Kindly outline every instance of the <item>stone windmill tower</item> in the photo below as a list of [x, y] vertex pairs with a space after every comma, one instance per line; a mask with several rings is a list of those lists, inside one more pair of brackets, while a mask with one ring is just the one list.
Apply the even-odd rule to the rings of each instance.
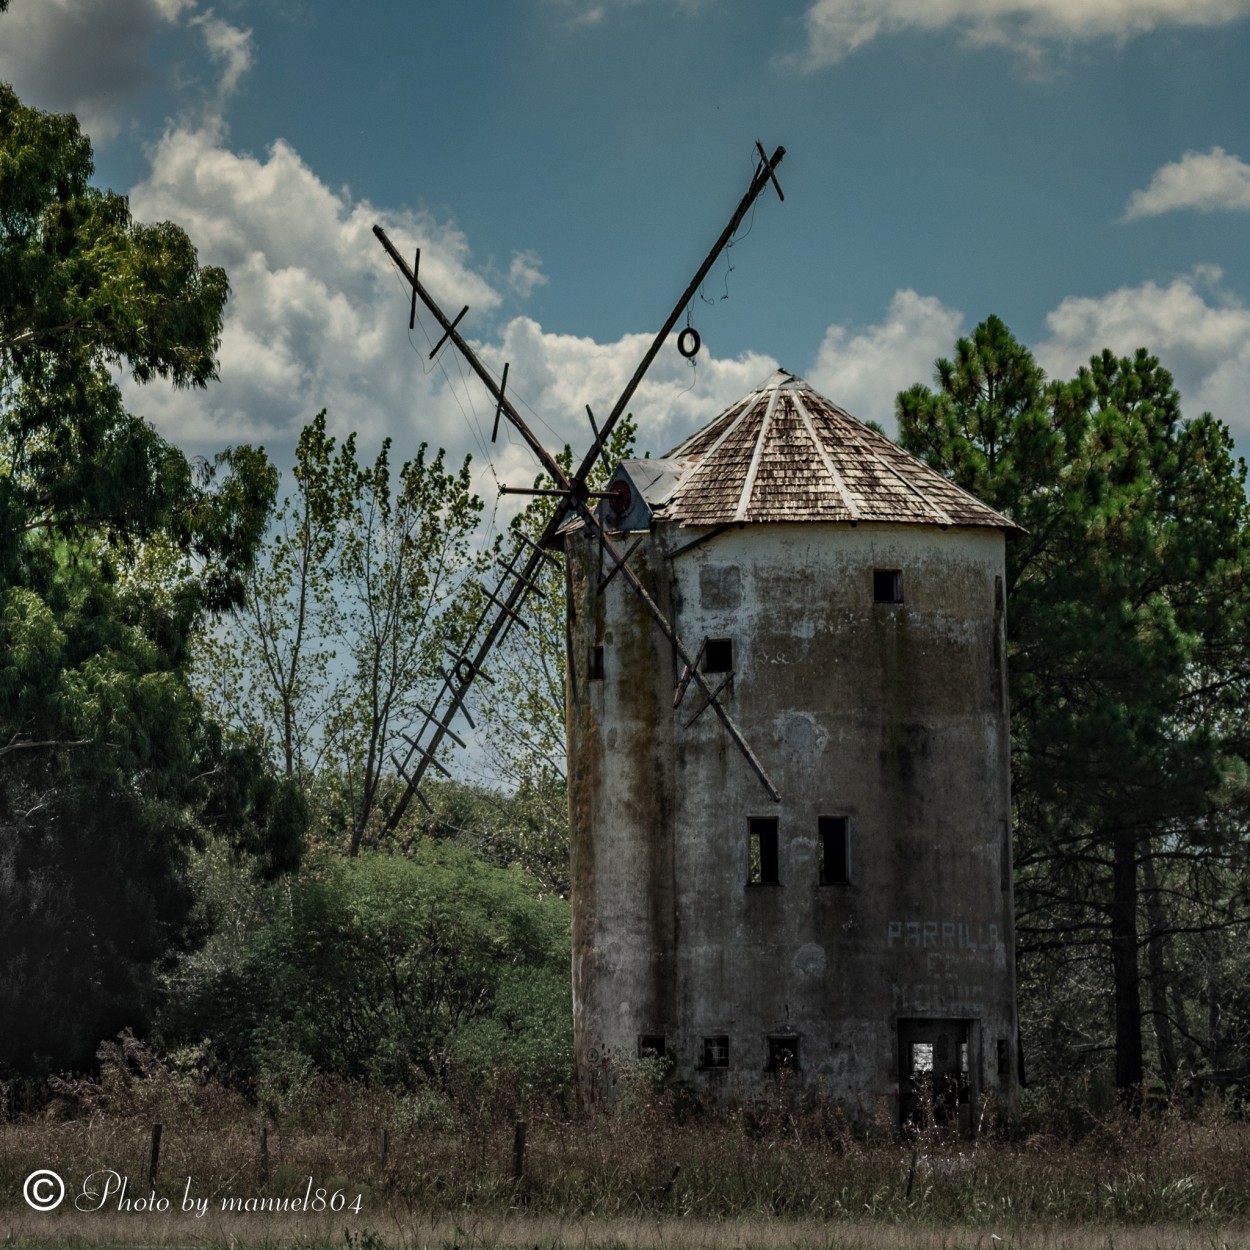
[[990, 1091], [1010, 1107], [1015, 1095], [1015, 1017], [1003, 571], [1005, 535], [1015, 526], [789, 374], [780, 371], [662, 459], [623, 462], [598, 513], [610, 534], [638, 543], [631, 565], [682, 636], [753, 750], [776, 803], [729, 745], [682, 661], [627, 588], [609, 579], [596, 531], [576, 521], [564, 529], [571, 637], [568, 718], [576, 1051], [583, 1099], [609, 1095], [615, 1059], [659, 1052], [710, 1101], [742, 1102], [773, 1091], [782, 1072], [791, 1093], [822, 1092], [865, 1119], [886, 1105], [907, 1121], [927, 1080], [953, 1117]]
[[450, 651], [441, 686], [394, 766], [407, 785], [387, 820], [393, 829], [450, 743], [463, 746], [452, 721], [471, 721], [466, 701], [498, 642], [523, 619], [539, 566], [564, 549], [568, 592], [568, 729], [573, 907], [574, 1027], [579, 1086], [585, 1103], [609, 1096], [619, 1060], [661, 1053], [712, 1101], [742, 1101], [777, 1089], [827, 1094], [864, 1120], [887, 1104], [902, 1123], [928, 1110], [927, 1088], [949, 1116], [965, 1119], [981, 1092], [1015, 1101], [1015, 1022], [1002, 553], [1011, 524], [787, 373], [779, 373], [662, 459], [621, 463], [605, 492], [590, 492], [587, 478], [648, 368], [686, 311], [676, 350], [691, 358], [701, 346], [687, 311], [699, 288], [767, 185], [782, 195], [775, 171], [785, 152], [755, 145], [759, 160], [747, 191], [600, 427], [575, 472], [565, 473], [508, 396], [508, 364], [496, 377], [457, 327], [429, 292], [379, 226], [374, 231], [411, 289], [410, 330], [422, 304], [442, 332], [429, 357], [450, 341], [495, 402], [494, 438], [505, 418], [530, 446], [560, 501], [538, 540], [520, 538], [461, 651]]

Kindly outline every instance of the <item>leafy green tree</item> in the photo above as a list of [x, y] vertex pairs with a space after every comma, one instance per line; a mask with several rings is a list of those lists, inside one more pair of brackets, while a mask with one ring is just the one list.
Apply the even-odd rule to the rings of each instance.
[[451, 779], [425, 780], [421, 790], [431, 809], [418, 811], [400, 823], [390, 844], [400, 851], [418, 838], [452, 838], [500, 868], [517, 865], [525, 869], [546, 890], [567, 899], [570, 887], [568, 864], [566, 821], [561, 807], [553, 809], [550, 795], [541, 795], [536, 787], [523, 784], [515, 789]]
[[124, 199], [90, 187], [91, 151], [75, 120], [26, 108], [0, 83], [0, 761], [0, 1070], [30, 1072], [89, 1062], [101, 1037], [141, 1022], [155, 995], [158, 963], [186, 940], [190, 897], [183, 874], [188, 847], [213, 829], [260, 856], [274, 874], [298, 857], [303, 812], [298, 798], [266, 774], [256, 753], [230, 742], [205, 717], [186, 680], [190, 643], [209, 613], [241, 600], [243, 576], [262, 534], [275, 480], [264, 454], [241, 447], [197, 468], [123, 405], [110, 368], [125, 366], [141, 381], [160, 374], [177, 385], [202, 386], [213, 374], [226, 288], [224, 273], [198, 265], [191, 243], [177, 226], [132, 223]]
[[[1176, 932], [1228, 925], [1238, 900], [1209, 884], [1242, 848], [1245, 828], [1247, 573], [1250, 545], [1244, 464], [1234, 461], [1228, 429], [1208, 415], [1184, 422], [1171, 378], [1144, 349], [1125, 359], [1105, 351], [1068, 382], [1047, 382], [1029, 354], [994, 317], [957, 343], [954, 359], [937, 361], [937, 391], [918, 385], [898, 396], [901, 443], [1024, 527], [1007, 550], [1009, 663], [1012, 698], [1018, 930], [1023, 985], [1109, 984], [1116, 1085], [1131, 1100], [1140, 1092], [1144, 1075], [1143, 1018], [1149, 1011], [1164, 1024], [1169, 1010], [1157, 979], [1166, 976], [1158, 955]], [[1067, 1039], [1092, 1049], [1104, 1044], [1096, 1035]], [[1090, 959], [1102, 960], [1102, 981]]]
[[536, 883], [519, 869], [500, 870], [450, 840], [420, 839], [401, 857], [367, 851], [355, 859], [329, 859], [284, 888], [285, 904], [247, 942], [241, 956], [178, 1003], [165, 1024], [170, 1037], [207, 1038], [237, 1080], [261, 1082], [267, 1065], [304, 1059], [311, 1070], [403, 1086], [424, 1078], [443, 1079], [458, 1057], [480, 1076], [505, 1061], [534, 1081], [568, 1082], [571, 1070], [568, 905], [550, 895], [540, 896]]
[[396, 786], [390, 757], [402, 746], [402, 736], [419, 728], [448, 646], [456, 645], [467, 624], [461, 602], [466, 580], [480, 564], [470, 549], [482, 503], [472, 492], [468, 457], [457, 471], [447, 468], [442, 450], [431, 461], [424, 443], [392, 482], [389, 438], [371, 467], [359, 464], [353, 434], [337, 447], [322, 412], [303, 432], [297, 446], [293, 494], [283, 500], [261, 557], [248, 576], [244, 609], [204, 642], [199, 666], [201, 681], [225, 716], [263, 746], [322, 813], [322, 833], [341, 834], [351, 855], [373, 837]]

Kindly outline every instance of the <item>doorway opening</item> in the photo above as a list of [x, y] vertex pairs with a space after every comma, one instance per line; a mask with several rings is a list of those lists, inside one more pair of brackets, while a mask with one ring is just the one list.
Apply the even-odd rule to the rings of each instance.
[[899, 1122], [902, 1129], [949, 1126], [969, 1137], [972, 1132], [972, 1108], [975, 1102], [974, 1075], [971, 1054], [975, 1021], [953, 1019], [899, 1019], [898, 1024], [899, 1065]]

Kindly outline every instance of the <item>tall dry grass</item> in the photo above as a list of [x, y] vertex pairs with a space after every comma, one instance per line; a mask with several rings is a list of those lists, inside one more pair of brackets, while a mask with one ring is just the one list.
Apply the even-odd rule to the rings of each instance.
[[[525, 1244], [711, 1245], [859, 1245], [866, 1226], [880, 1246], [926, 1245], [1203, 1245], [1250, 1244], [1229, 1228], [1250, 1227], [1250, 1125], [1215, 1104], [1186, 1112], [1174, 1107], [1140, 1119], [1113, 1111], [1087, 1123], [1080, 1135], [1043, 1131], [1043, 1111], [1034, 1110], [1031, 1131], [1014, 1138], [989, 1129], [970, 1142], [932, 1131], [905, 1142], [883, 1129], [875, 1140], [853, 1132], [835, 1108], [818, 1105], [798, 1115], [778, 1103], [712, 1115], [674, 1106], [673, 1095], [637, 1075], [616, 1110], [584, 1119], [559, 1108], [519, 1107], [505, 1091], [421, 1089], [403, 1095], [313, 1079], [261, 1109], [206, 1078], [156, 1062], [134, 1043], [125, 1043], [97, 1081], [63, 1083], [59, 1103], [38, 1116], [11, 1118], [0, 1125], [0, 1237], [93, 1245], [164, 1228], [153, 1244], [216, 1244], [317, 1245], [323, 1235], [340, 1246], [513, 1244], [505, 1225]], [[20, 1196], [23, 1179], [35, 1168], [52, 1168], [65, 1177], [72, 1196], [89, 1174], [110, 1171], [127, 1178], [130, 1198], [146, 1196], [151, 1126], [163, 1125], [156, 1194], [172, 1207], [165, 1214], [124, 1211], [74, 1212], [69, 1202], [47, 1217], [28, 1211]], [[310, 1176], [314, 1187], [360, 1199], [360, 1210], [232, 1215], [221, 1211], [222, 1198], [288, 1198], [304, 1194]], [[514, 1119], [522, 1113], [529, 1127], [523, 1177], [512, 1178]], [[192, 1197], [206, 1199], [209, 1219], [178, 1211], [189, 1179]]]

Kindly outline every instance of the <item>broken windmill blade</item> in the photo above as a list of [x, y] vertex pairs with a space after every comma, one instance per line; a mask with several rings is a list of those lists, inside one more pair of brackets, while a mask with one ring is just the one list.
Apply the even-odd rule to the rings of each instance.
[[597, 450], [602, 459], [605, 470], [610, 476], [613, 470], [606, 446], [604, 433], [598, 428], [590, 405], [586, 404], [586, 411], [595, 440], [592, 446], [590, 456]]
[[602, 594], [621, 568], [625, 566], [642, 545], [645, 540], [645, 536], [638, 538], [622, 556], [621, 563], [612, 567], [606, 575], [599, 582], [597, 588], [598, 593]]
[[[719, 257], [729, 243], [759, 195], [770, 182], [781, 192], [774, 171], [785, 155], [785, 147], [778, 146], [771, 157], [764, 156], [764, 149], [757, 139], [756, 146], [762, 157], [750, 185], [721, 234], [674, 306], [668, 318], [648, 349], [604, 423], [595, 444], [585, 455], [574, 476], [575, 480], [585, 480], [594, 465], [600, 444], [606, 446], [608, 439], [650, 366], [684, 311], [688, 307]], [[553, 535], [558, 525], [549, 523], [548, 532]], [[550, 534], [544, 533], [543, 541], [548, 541]]]
[[598, 526], [600, 539], [605, 550], [626, 582], [640, 599], [690, 674], [691, 679], [697, 685], [729, 736], [745, 759], [773, 801], [780, 802], [780, 795], [757, 757], [733, 719], [717, 698], [723, 686], [713, 689], [699, 668], [693, 656], [667, 617], [654, 601], [638, 577], [602, 527]]
[[694, 665], [685, 667], [682, 672], [674, 696], [673, 705], [675, 709], [680, 706], [695, 670], [701, 663], [707, 648], [708, 639], [705, 637], [694, 660]]
[[728, 686], [734, 675], [731, 670], [717, 686], [708, 699], [704, 702], [690, 719], [686, 722], [684, 727], [689, 730], [709, 706], [714, 706], [721, 692]]
[[[723, 231], [688, 284], [631, 377], [571, 480], [529, 427], [505, 393], [504, 386], [497, 383], [456, 327], [467, 312], [467, 305], [454, 320], [449, 319], [379, 225], [373, 227], [374, 234], [443, 331], [439, 346], [449, 338], [497, 402], [496, 432], [500, 413], [518, 430], [555, 486], [572, 490], [572, 497], [551, 517], [539, 543], [546, 548], [565, 518], [568, 508], [586, 501], [577, 497], [597, 458], [661, 347], [764, 188], [772, 183], [780, 193], [775, 171], [786, 153], [780, 145], [769, 158], [758, 140], [755, 144], [762, 157], [750, 184]], [[590, 513], [585, 507], [576, 507], [586, 517]], [[506, 382], [508, 367], [505, 363], [503, 378]]]
[[[602, 591], [618, 573], [641, 600], [687, 670], [686, 682], [693, 680], [705, 697], [705, 707], [712, 707], [725, 729], [775, 802], [781, 797], [731, 717], [717, 699], [721, 688], [712, 689], [676, 630], [627, 563], [640, 544], [636, 542], [624, 557], [617, 549], [589, 499], [611, 497], [613, 492], [591, 492], [585, 484], [596, 462], [606, 455], [607, 441], [658, 352], [763, 189], [771, 183], [781, 196], [775, 170], [786, 152], [779, 146], [770, 159], [757, 139], [756, 146], [761, 158], [748, 188], [720, 236], [675, 305], [600, 429], [586, 405], [595, 439], [573, 476], [568, 475], [528, 426], [506, 394], [508, 364], [498, 384], [457, 328], [468, 311], [467, 305], [452, 321], [420, 282], [416, 268], [410, 268], [379, 225], [373, 231], [412, 288], [414, 309], [418, 297], [444, 331], [431, 353], [431, 359], [449, 339], [497, 402], [492, 441], [497, 437], [500, 417], [505, 416], [526, 442], [554, 486], [526, 491], [511, 487], [510, 493], [554, 494], [560, 499], [538, 542], [533, 544], [523, 569], [515, 569], [515, 554], [497, 591], [484, 593], [496, 612], [478, 647], [469, 681], [459, 685], [448, 679], [424, 727], [411, 746], [400, 772], [409, 786], [387, 823], [393, 829], [431, 763], [445, 772], [433, 757], [454, 715], [460, 711], [472, 680], [492, 647], [508, 633], [513, 623], [524, 624], [518, 610], [531, 589], [542, 559], [552, 559], [547, 549], [572, 511], [597, 535], [613, 566], [599, 584]], [[411, 774], [407, 771], [414, 755], [419, 758]], [[421, 741], [432, 725], [433, 731], [428, 741]]]
[[[453, 662], [450, 670], [440, 669], [443, 683], [430, 708], [417, 705], [426, 719], [415, 736], [404, 735], [408, 748], [403, 757], [391, 756], [406, 788], [385, 822], [385, 832], [394, 832], [414, 795], [430, 811], [430, 805], [420, 791], [420, 785], [430, 767], [448, 777], [450, 773], [435, 755], [447, 737], [462, 748], [466, 743], [450, 726], [457, 713], [463, 716], [471, 728], [476, 728], [465, 702], [476, 679], [494, 683], [484, 666], [489, 654], [515, 622], [529, 628], [520, 614], [525, 597], [532, 592], [542, 594], [536, 584], [539, 566], [545, 562], [555, 563], [555, 557], [540, 548], [525, 535], [519, 535], [520, 541], [510, 560], [499, 562], [504, 574], [494, 588], [479, 588], [486, 603], [469, 633], [470, 639], [478, 639], [461, 653], [447, 647], [447, 654]], [[526, 559], [518, 569], [517, 562], [524, 552]]]

